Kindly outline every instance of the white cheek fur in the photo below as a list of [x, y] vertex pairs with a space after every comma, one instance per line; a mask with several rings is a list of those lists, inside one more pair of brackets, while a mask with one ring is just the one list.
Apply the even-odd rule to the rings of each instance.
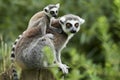
[[68, 30], [67, 30], [65, 25], [63, 25], [62, 28], [65, 33], [68, 33]]

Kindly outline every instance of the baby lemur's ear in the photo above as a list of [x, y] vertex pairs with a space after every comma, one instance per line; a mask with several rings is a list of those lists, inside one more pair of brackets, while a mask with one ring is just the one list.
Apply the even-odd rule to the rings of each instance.
[[60, 6], [60, 4], [58, 3], [56, 5], [58, 9]]
[[65, 17], [61, 17], [59, 21], [60, 24], [64, 24], [65, 20]]
[[48, 7], [45, 7], [44, 10], [47, 14], [49, 9]]

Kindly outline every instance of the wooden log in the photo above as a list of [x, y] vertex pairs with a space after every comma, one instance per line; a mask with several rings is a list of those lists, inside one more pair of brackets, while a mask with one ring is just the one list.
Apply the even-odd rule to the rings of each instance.
[[47, 69], [43, 69], [37, 70], [33, 69], [35, 70], [23, 70], [21, 74], [20, 80], [56, 80], [51, 71]]

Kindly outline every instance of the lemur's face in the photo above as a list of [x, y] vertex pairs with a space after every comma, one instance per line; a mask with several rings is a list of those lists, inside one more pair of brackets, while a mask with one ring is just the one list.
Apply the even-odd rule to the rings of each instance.
[[80, 25], [84, 23], [85, 21], [85, 20], [75, 15], [69, 14], [67, 15], [66, 15], [60, 18], [60, 23], [64, 32], [68, 34], [74, 34], [80, 30]]
[[51, 4], [47, 6], [44, 8], [44, 10], [47, 16], [48, 15], [50, 17], [57, 17], [60, 5], [61, 4]]

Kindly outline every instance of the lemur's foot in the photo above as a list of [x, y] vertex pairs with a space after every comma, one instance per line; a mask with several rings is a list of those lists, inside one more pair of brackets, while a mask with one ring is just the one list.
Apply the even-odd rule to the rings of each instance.
[[54, 35], [49, 33], [50, 34], [47, 34], [44, 36], [53, 40], [54, 39]]
[[70, 68], [66, 65], [61, 63], [57, 63], [60, 68], [64, 74], [67, 74], [68, 72], [68, 68]]

